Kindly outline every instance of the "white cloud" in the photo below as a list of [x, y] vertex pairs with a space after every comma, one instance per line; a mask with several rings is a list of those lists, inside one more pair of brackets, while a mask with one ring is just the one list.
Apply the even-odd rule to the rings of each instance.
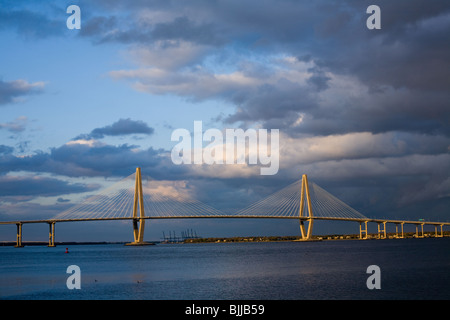
[[88, 140], [82, 139], [76, 139], [78, 140], [73, 140], [66, 143], [65, 145], [71, 146], [72, 145], [83, 145], [91, 147], [92, 148], [101, 146], [106, 144], [93, 139]]
[[282, 168], [288, 168], [297, 165], [315, 163], [319, 163], [325, 161], [338, 161], [352, 159], [382, 159], [409, 155], [422, 154], [445, 154], [447, 146], [450, 144], [450, 138], [441, 136], [395, 132], [391, 132], [375, 134], [368, 132], [362, 132], [360, 133], [350, 133], [341, 135], [319, 136], [314, 137], [294, 138], [284, 135], [280, 139], [280, 164]]
[[175, 181], [159, 180], [161, 181], [153, 180], [147, 180], [143, 185], [143, 190], [144, 194], [152, 195], [158, 197], [158, 199], [169, 199], [181, 201], [193, 196], [189, 193], [193, 190], [188, 189], [186, 181]]
[[258, 61], [257, 57], [251, 60], [246, 57], [239, 57], [237, 66], [220, 71], [208, 63], [202, 63], [214, 53], [207, 47], [184, 42], [174, 46], [164, 46], [157, 42], [157, 48], [151, 47], [134, 48], [129, 54], [140, 67], [136, 69], [110, 71], [109, 75], [113, 78], [119, 80], [131, 80], [136, 90], [153, 94], [173, 94], [190, 97], [196, 100], [213, 99], [223, 99], [230, 100], [240, 93], [247, 95], [254, 93], [260, 87], [264, 85], [270, 85], [283, 88], [287, 81], [305, 87], [307, 80], [313, 74], [309, 70], [313, 63], [299, 61], [289, 56], [275, 56]]
[[[294, 138], [280, 132], [279, 144], [280, 142], [279, 158], [280, 174], [284, 176], [300, 175], [304, 173], [311, 173], [321, 178], [343, 178], [347, 179], [356, 176], [388, 177], [394, 175], [445, 175], [445, 168], [450, 167], [441, 160], [448, 156], [447, 149], [450, 144], [450, 137], [397, 132], [391, 132], [375, 134], [368, 132], [352, 133], [337, 135], [306, 137]], [[185, 165], [189, 176], [194, 176], [226, 179], [230, 178], [255, 177], [260, 176], [260, 168], [265, 166], [260, 164], [254, 165], [248, 163], [250, 149], [246, 146], [244, 158], [246, 164], [237, 164], [236, 155], [234, 163], [227, 164], [224, 151], [222, 164]], [[434, 161], [440, 163], [433, 165], [433, 171], [427, 167]], [[218, 144], [219, 147], [226, 144]]]

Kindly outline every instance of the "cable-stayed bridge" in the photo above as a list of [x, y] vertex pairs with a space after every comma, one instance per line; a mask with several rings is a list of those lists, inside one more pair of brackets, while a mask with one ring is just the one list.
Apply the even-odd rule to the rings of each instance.
[[[140, 168], [137, 168], [136, 172], [89, 198], [50, 219], [42, 220], [14, 221], [0, 222], [0, 224], [17, 224], [17, 241], [16, 246], [22, 246], [22, 225], [28, 223], [49, 223], [49, 246], [55, 246], [55, 223], [61, 222], [116, 220], [131, 220], [133, 224], [133, 232], [134, 240], [131, 245], [145, 245], [144, 237], [145, 221], [151, 219], [215, 218], [254, 218], [295, 219], [299, 221], [301, 234], [303, 241], [311, 239], [314, 220], [330, 220], [353, 221], [359, 223], [360, 239], [367, 239], [368, 232], [367, 223], [373, 222], [378, 224], [378, 234], [380, 238], [386, 238], [386, 223], [394, 223], [398, 234], [398, 226], [401, 226], [401, 239], [404, 235], [403, 228], [404, 224], [412, 224], [416, 226], [416, 235], [420, 237], [418, 229], [421, 226], [422, 238], [424, 234], [423, 225], [434, 225], [436, 237], [443, 236], [443, 226], [450, 223], [442, 222], [372, 219], [367, 217], [340, 200], [313, 182], [309, 182], [307, 176], [303, 175], [301, 179], [257, 202], [232, 214], [227, 214], [194, 198], [185, 190], [155, 183], [150, 180], [142, 180]], [[440, 226], [440, 235], [437, 233]]]

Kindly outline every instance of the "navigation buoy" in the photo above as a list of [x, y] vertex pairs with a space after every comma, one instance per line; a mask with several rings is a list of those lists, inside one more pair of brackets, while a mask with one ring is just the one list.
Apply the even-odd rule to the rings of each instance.
[[69, 253], [68, 249], [67, 247], [65, 253]]

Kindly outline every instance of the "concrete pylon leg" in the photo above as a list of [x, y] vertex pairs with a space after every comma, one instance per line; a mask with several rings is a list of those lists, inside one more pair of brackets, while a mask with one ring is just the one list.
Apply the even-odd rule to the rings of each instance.
[[301, 220], [300, 221], [300, 227], [302, 238], [302, 240], [308, 240], [311, 238], [312, 232], [313, 223], [313, 219], [308, 219], [306, 222], [308, 222], [308, 226], [306, 231], [305, 227], [305, 221]]

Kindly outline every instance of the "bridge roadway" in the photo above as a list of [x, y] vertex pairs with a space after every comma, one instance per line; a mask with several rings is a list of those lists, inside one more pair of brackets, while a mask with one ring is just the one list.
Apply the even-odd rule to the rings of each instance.
[[[137, 221], [155, 219], [195, 219], [202, 218], [213, 219], [217, 218], [240, 219], [250, 219], [254, 218], [261, 219], [291, 219], [298, 220], [302, 222], [312, 222], [312, 220], [354, 221], [360, 224], [360, 239], [367, 239], [368, 234], [367, 223], [371, 222], [378, 224], [378, 234], [379, 238], [386, 238], [386, 223], [397, 224], [396, 232], [398, 236], [398, 225], [401, 225], [401, 238], [403, 238], [403, 224], [416, 225], [416, 237], [424, 237], [424, 233], [423, 226], [428, 225], [435, 226], [435, 233], [436, 237], [443, 237], [443, 226], [450, 226], [450, 222], [417, 221], [409, 220], [372, 219], [370, 218], [353, 218], [331, 217], [319, 217], [315, 216], [311, 218], [310, 217], [280, 216], [256, 215], [197, 215], [181, 216], [164, 216], [156, 217], [148, 216], [133, 218], [135, 217], [117, 217], [95, 218], [60, 219], [25, 220], [19, 221], [0, 221], [0, 225], [12, 224], [16, 224], [17, 228], [17, 238], [16, 247], [22, 247], [22, 224], [45, 223], [50, 225], [49, 238], [49, 247], [55, 246], [55, 224], [63, 222], [101, 221], [124, 220], [132, 220]], [[442, 233], [438, 236], [437, 228], [439, 225]], [[421, 236], [419, 236], [418, 226], [421, 226]], [[362, 226], [364, 222], [365, 227]]]

